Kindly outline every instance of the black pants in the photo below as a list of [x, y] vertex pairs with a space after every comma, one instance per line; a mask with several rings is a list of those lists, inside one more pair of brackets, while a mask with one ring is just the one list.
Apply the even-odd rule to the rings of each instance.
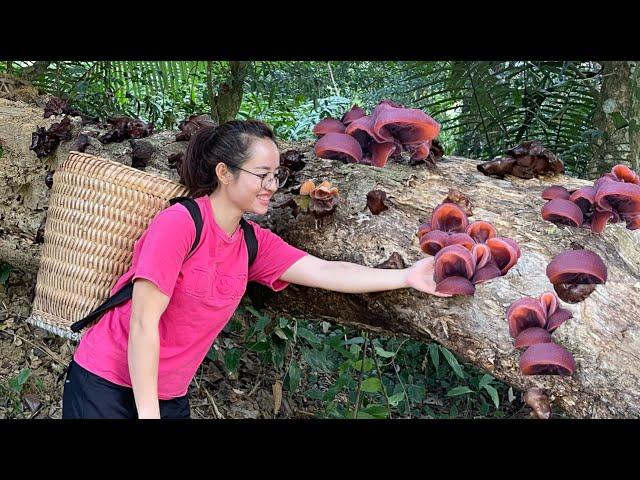
[[[88, 371], [72, 360], [64, 383], [62, 419], [137, 419], [138, 415], [132, 388], [117, 385]], [[168, 400], [159, 400], [160, 414], [162, 419], [190, 419], [190, 409], [188, 395]]]

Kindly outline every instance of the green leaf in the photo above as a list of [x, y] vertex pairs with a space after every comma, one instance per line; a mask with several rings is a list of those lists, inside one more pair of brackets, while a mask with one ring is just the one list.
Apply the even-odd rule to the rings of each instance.
[[280, 338], [284, 340], [288, 340], [288, 338], [287, 336], [280, 327], [276, 327], [273, 333]]
[[17, 383], [19, 386], [23, 386], [26, 382], [28, 379], [30, 375], [30, 370], [25, 368], [21, 371], [17, 377]]
[[389, 404], [395, 407], [404, 399], [404, 392], [400, 392], [396, 394], [395, 394], [390, 397], [389, 398]]
[[235, 348], [231, 348], [224, 352], [224, 358], [225, 364], [230, 371], [235, 372], [238, 366], [239, 361], [241, 357], [242, 353], [239, 349]]
[[378, 392], [382, 390], [381, 383], [377, 377], [369, 377], [363, 381], [361, 387], [361, 391], [365, 392], [370, 393]]
[[218, 353], [216, 349], [212, 346], [209, 350], [207, 354], [207, 358], [212, 361], [214, 361], [218, 360]]
[[[375, 419], [378, 418], [374, 416], [365, 411], [359, 410], [357, 415], [357, 419]], [[353, 418], [353, 411], [349, 411], [348, 414], [347, 418]]]
[[414, 385], [412, 384], [407, 386], [409, 400], [415, 403], [422, 402], [426, 394], [426, 388], [422, 385]]
[[331, 368], [331, 362], [322, 351], [316, 350], [312, 348], [310, 349], [302, 349], [302, 356], [306, 364], [308, 364], [312, 370], [316, 371], [325, 372], [329, 372]]
[[358, 418], [361, 418], [359, 414], [364, 413], [369, 415], [373, 418], [383, 419], [388, 417], [389, 413], [388, 408], [383, 405], [369, 405], [369, 406], [358, 411]]
[[301, 378], [301, 370], [297, 362], [293, 360], [289, 368], [288, 375], [288, 390], [291, 392], [295, 392], [300, 384]]
[[271, 354], [273, 364], [279, 368], [283, 368], [284, 364], [285, 351], [286, 343], [278, 341], [272, 343]]
[[384, 358], [390, 358], [395, 356], [395, 352], [391, 352], [384, 350], [382, 347], [376, 346], [375, 347], [376, 354]]
[[297, 335], [302, 338], [303, 338], [311, 343], [316, 344], [320, 344], [321, 342], [314, 332], [303, 327], [298, 327], [297, 331]]
[[434, 366], [436, 370], [436, 375], [440, 376], [439, 375], [439, 352], [438, 345], [434, 343], [430, 343], [428, 347], [431, 359]]
[[325, 394], [325, 392], [321, 390], [317, 389], [310, 389], [305, 392], [305, 395], [309, 398], [317, 400], [322, 400]]
[[496, 408], [497, 410], [499, 407], [499, 398], [497, 390], [492, 386], [487, 384], [488, 385], [484, 385], [484, 389], [488, 392], [490, 396], [493, 401]]
[[368, 358], [364, 361], [364, 369], [362, 368], [363, 366], [363, 360], [359, 360], [354, 362], [352, 362], [352, 366], [355, 370], [359, 372], [363, 369], [365, 373], [366, 372], [373, 370], [375, 366], [374, 361]]
[[451, 367], [457, 376], [464, 380], [465, 377], [464, 373], [461, 367], [455, 357], [449, 350], [442, 346], [439, 346], [440, 349], [448, 363]]
[[481, 389], [486, 385], [490, 384], [494, 379], [495, 378], [488, 374], [485, 374], [480, 380], [478, 386], [479, 389]]
[[458, 386], [448, 391], [446, 394], [447, 397], [452, 397], [466, 394], [470, 393], [474, 393], [475, 392], [468, 387], [466, 386]]
[[264, 352], [268, 350], [269, 350], [269, 343], [266, 341], [259, 341], [257, 342], [251, 343], [247, 345], [247, 349], [250, 351], [259, 352]]

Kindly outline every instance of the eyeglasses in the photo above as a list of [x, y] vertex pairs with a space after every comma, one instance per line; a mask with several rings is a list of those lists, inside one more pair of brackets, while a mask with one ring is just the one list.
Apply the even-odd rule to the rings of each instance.
[[285, 167], [279, 167], [273, 172], [268, 172], [264, 174], [257, 174], [241, 168], [236, 166], [232, 166], [230, 167], [235, 168], [251, 174], [260, 178], [261, 178], [261, 187], [268, 190], [275, 181], [276, 188], [283, 186], [286, 182], [289, 176], [289, 170]]

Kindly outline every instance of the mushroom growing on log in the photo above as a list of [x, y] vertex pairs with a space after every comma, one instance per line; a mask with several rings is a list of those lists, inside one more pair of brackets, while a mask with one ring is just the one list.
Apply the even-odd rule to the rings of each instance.
[[555, 175], [564, 172], [564, 164], [552, 152], [547, 149], [538, 141], [525, 141], [517, 146], [506, 151], [506, 157], [497, 157], [492, 160], [478, 165], [477, 168], [483, 174], [489, 176], [494, 175], [501, 178], [508, 174], [521, 178], [528, 179], [547, 174]]
[[601, 234], [608, 223], [616, 223], [624, 219], [627, 229], [634, 230], [640, 228], [640, 176], [624, 165], [615, 165], [610, 172], [603, 175], [594, 182], [593, 186], [584, 186], [571, 191], [562, 186], [555, 186], [547, 187], [542, 193], [542, 198], [549, 201], [542, 208], [542, 218], [557, 224], [590, 228], [593, 233]]
[[595, 253], [585, 249], [564, 251], [554, 257], [546, 269], [546, 274], [560, 298], [569, 303], [577, 303], [582, 301], [592, 293], [597, 284], [604, 284], [607, 279], [607, 268], [601, 258]]
[[[420, 110], [408, 108], [390, 100], [381, 100], [368, 116], [362, 108], [355, 105], [338, 120], [333, 118], [325, 118], [313, 127], [313, 133], [319, 138], [314, 152], [320, 157], [370, 165], [381, 168], [385, 166], [390, 157], [399, 157], [403, 149], [411, 153], [410, 163], [415, 164], [422, 163], [429, 158], [432, 163], [442, 155], [443, 151], [439, 143], [436, 153], [430, 157], [431, 147], [440, 130], [440, 124]], [[343, 138], [336, 135], [346, 135], [354, 138], [360, 147], [360, 153]]]

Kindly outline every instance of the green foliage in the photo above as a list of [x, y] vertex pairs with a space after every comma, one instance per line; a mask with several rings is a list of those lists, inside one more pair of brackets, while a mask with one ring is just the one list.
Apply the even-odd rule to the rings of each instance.
[[[568, 172], [580, 176], [585, 175], [592, 145], [603, 133], [591, 127], [601, 80], [600, 65], [594, 62], [567, 61], [563, 62], [517, 61], [355, 62], [255, 61], [250, 64], [244, 84], [244, 95], [238, 117], [262, 119], [273, 127], [280, 138], [297, 141], [313, 138], [311, 130], [318, 121], [327, 116], [338, 118], [356, 102], [369, 112], [381, 99], [391, 98], [409, 107], [422, 109], [443, 125], [439, 139], [448, 153], [488, 160], [522, 141], [538, 139], [564, 161]], [[207, 89], [207, 61], [106, 61], [92, 62], [72, 61], [68, 62], [52, 62], [34, 82], [41, 89], [68, 99], [85, 113], [102, 118], [118, 114], [136, 116], [155, 123], [162, 128], [176, 128], [179, 121], [191, 114], [208, 112], [210, 107]], [[229, 67], [228, 62], [211, 62], [214, 88], [225, 80]], [[34, 62], [11, 62], [12, 71], [17, 74], [31, 66]], [[628, 121], [622, 117], [615, 119], [622, 129]]]
[[591, 126], [601, 79], [599, 65], [594, 62], [534, 62], [530, 61], [476, 62], [453, 61], [449, 62], [406, 62], [403, 77], [395, 80], [393, 95], [399, 101], [424, 110], [443, 124], [444, 147], [452, 147], [457, 154], [487, 160], [499, 155], [506, 149], [526, 140], [537, 139], [563, 159], [569, 173], [584, 175], [591, 143], [598, 134]]
[[470, 366], [459, 363], [454, 354], [444, 347], [433, 343], [426, 344], [403, 338], [370, 338], [368, 334], [348, 328], [334, 326], [325, 322], [321, 324], [278, 316], [274, 318], [249, 306], [240, 309], [239, 313], [250, 318], [250, 326], [243, 328], [240, 322], [230, 323], [224, 331], [241, 332], [245, 343], [225, 351], [225, 362], [231, 350], [236, 367], [243, 356], [257, 355], [261, 361], [271, 365], [279, 374], [285, 390], [320, 403], [319, 417], [330, 418], [456, 418], [513, 416], [518, 408], [513, 390], [489, 375]]
[[29, 379], [31, 374], [30, 369], [23, 369], [14, 377], [9, 378], [6, 382], [0, 385], [0, 392], [7, 397], [13, 410], [13, 414], [17, 416], [22, 416], [24, 410], [22, 403], [22, 396], [25, 385]]

